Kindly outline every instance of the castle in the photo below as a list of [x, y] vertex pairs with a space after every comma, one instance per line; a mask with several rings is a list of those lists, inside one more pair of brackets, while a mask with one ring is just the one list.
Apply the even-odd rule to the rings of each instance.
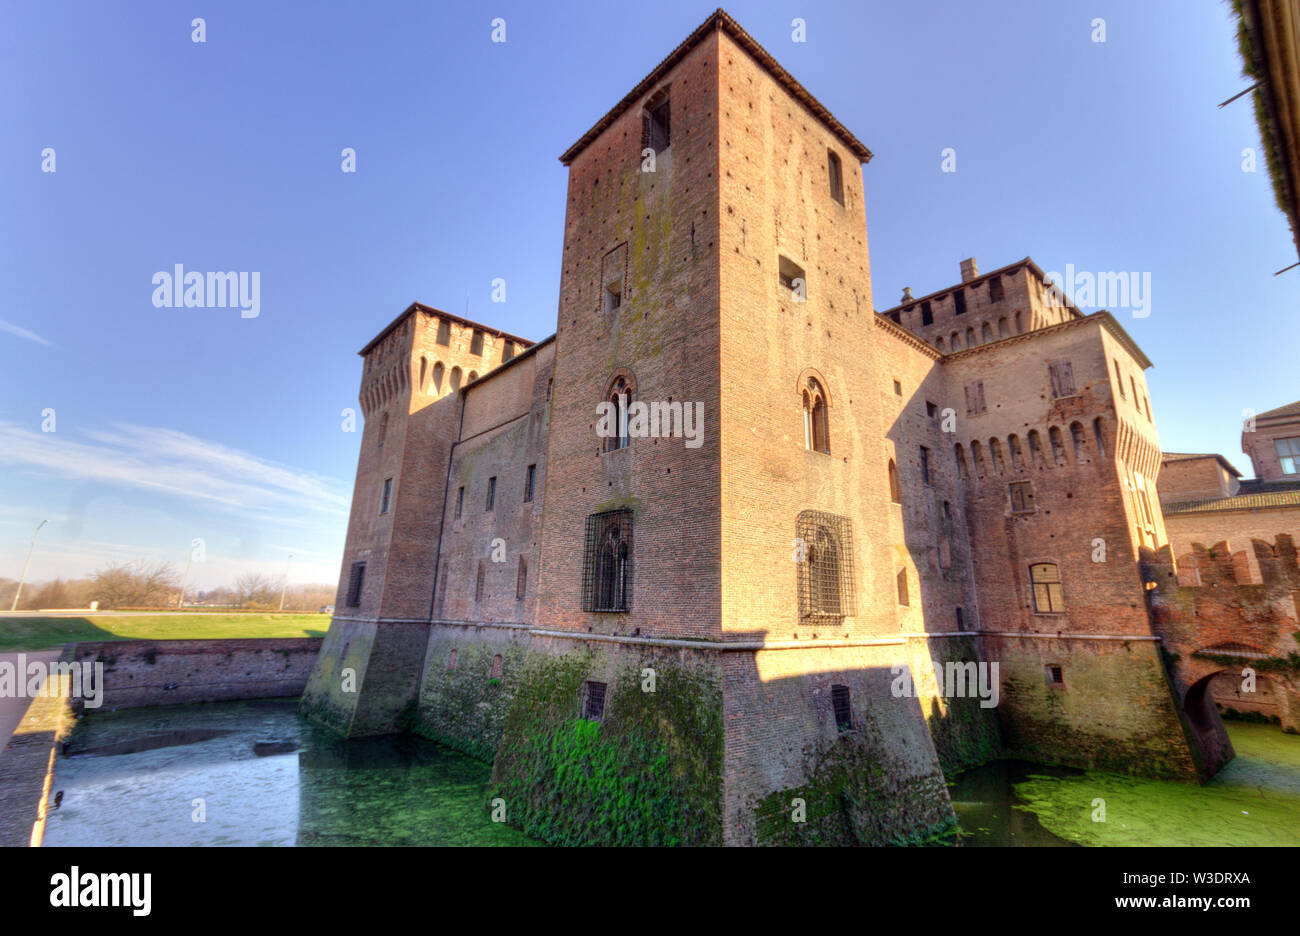
[[[724, 11], [716, 11], [562, 156], [569, 178], [556, 334], [536, 344], [416, 302], [361, 350], [364, 429], [335, 616], [301, 705], [304, 713], [352, 737], [411, 730], [492, 762], [493, 798], [510, 822], [552, 843], [685, 844], [909, 842], [948, 832], [955, 823], [944, 774], [1003, 754], [1195, 781], [1212, 775], [1233, 753], [1209, 696], [1181, 676], [1159, 627], [1178, 628], [1198, 598], [1178, 583], [1155, 486], [1162, 459], [1144, 373], [1151, 363], [1109, 312], [1086, 315], [1058, 297], [1030, 258], [984, 273], [965, 260], [960, 283], [875, 313], [869, 272], [862, 172], [872, 154]], [[997, 672], [997, 706], [969, 689], [986, 672]], [[702, 413], [696, 445], [678, 423]], [[965, 691], [952, 692], [952, 673], [971, 675]]]

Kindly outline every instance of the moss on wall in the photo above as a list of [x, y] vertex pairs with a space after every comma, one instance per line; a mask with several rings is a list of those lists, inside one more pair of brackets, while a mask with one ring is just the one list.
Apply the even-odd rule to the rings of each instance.
[[[984, 764], [1001, 756], [1002, 745], [996, 708], [982, 706], [979, 697], [968, 696], [957, 698], [945, 698], [942, 704], [935, 696], [923, 701], [927, 722], [944, 773], [952, 773]], [[973, 637], [948, 638], [931, 642], [934, 665], [939, 668], [949, 662], [981, 661], [982, 657], [977, 653]]]
[[[529, 652], [513, 644], [450, 639], [434, 641], [427, 656], [418, 705], [408, 727], [413, 733], [439, 742], [489, 764], [493, 762], [519, 679], [526, 669]], [[492, 660], [497, 653], [503, 656], [502, 677], [490, 677]], [[457, 650], [457, 666], [453, 669], [448, 666], [448, 657], [453, 648]]]
[[766, 795], [755, 807], [757, 838], [761, 845], [812, 845], [819, 846], [916, 844], [955, 832], [957, 823], [940, 773], [905, 778], [889, 768], [887, 748], [873, 725], [864, 724], [856, 730], [842, 733], [833, 743], [809, 746], [804, 752], [808, 779], [803, 785]]
[[[645, 845], [719, 845], [722, 839], [721, 790], [723, 770], [722, 698], [719, 683], [704, 670], [689, 669], [676, 654], [625, 664], [609, 675], [613, 661], [589, 650], [561, 655], [531, 653], [513, 698], [492, 774], [494, 795], [505, 799], [508, 822], [552, 844]], [[608, 683], [604, 717], [600, 723], [580, 718], [583, 682], [591, 677]], [[656, 692], [642, 692], [641, 665], [655, 667]]]

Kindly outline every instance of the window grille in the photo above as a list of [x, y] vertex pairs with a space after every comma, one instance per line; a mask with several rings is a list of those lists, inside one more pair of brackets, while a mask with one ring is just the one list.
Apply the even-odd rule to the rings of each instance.
[[615, 510], [589, 516], [586, 522], [582, 593], [582, 610], [597, 613], [630, 611], [632, 592], [632, 512], [628, 510]]
[[837, 622], [856, 613], [855, 602], [852, 535], [850, 521], [846, 518], [816, 511], [803, 511], [798, 515], [796, 535], [803, 544], [804, 560], [798, 564], [799, 608], [801, 620], [812, 622]]

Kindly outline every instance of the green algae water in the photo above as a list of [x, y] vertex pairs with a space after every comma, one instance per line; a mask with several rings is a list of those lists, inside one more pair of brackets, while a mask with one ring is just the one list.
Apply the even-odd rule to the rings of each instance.
[[488, 800], [488, 766], [424, 739], [402, 736], [345, 741], [298, 718], [294, 699], [173, 706], [87, 714], [76, 726], [65, 757], [58, 760], [53, 791], [63, 791], [60, 807], [50, 813], [44, 843], [48, 847], [66, 846], [223, 845], [311, 846], [316, 845], [429, 845], [514, 846], [540, 844], [508, 825], [491, 821]]
[[[1100, 772], [1053, 768], [1013, 761], [998, 762], [963, 773], [949, 789], [962, 827], [961, 843], [969, 845], [1300, 845], [1300, 736], [1284, 734], [1274, 726], [1237, 722], [1226, 723], [1237, 757], [1204, 787]], [[1097, 800], [1104, 802], [1104, 821], [1094, 820], [1102, 815]]]

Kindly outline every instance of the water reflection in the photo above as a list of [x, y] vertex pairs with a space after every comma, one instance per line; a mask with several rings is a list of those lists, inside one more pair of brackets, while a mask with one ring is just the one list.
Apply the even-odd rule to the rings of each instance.
[[50, 814], [45, 837], [46, 846], [202, 845], [537, 845], [520, 831], [490, 820], [487, 805], [488, 766], [420, 738], [400, 736], [346, 742], [298, 719], [293, 700], [268, 701], [177, 706], [98, 713], [83, 718], [57, 766], [54, 790], [64, 791], [61, 807]]

